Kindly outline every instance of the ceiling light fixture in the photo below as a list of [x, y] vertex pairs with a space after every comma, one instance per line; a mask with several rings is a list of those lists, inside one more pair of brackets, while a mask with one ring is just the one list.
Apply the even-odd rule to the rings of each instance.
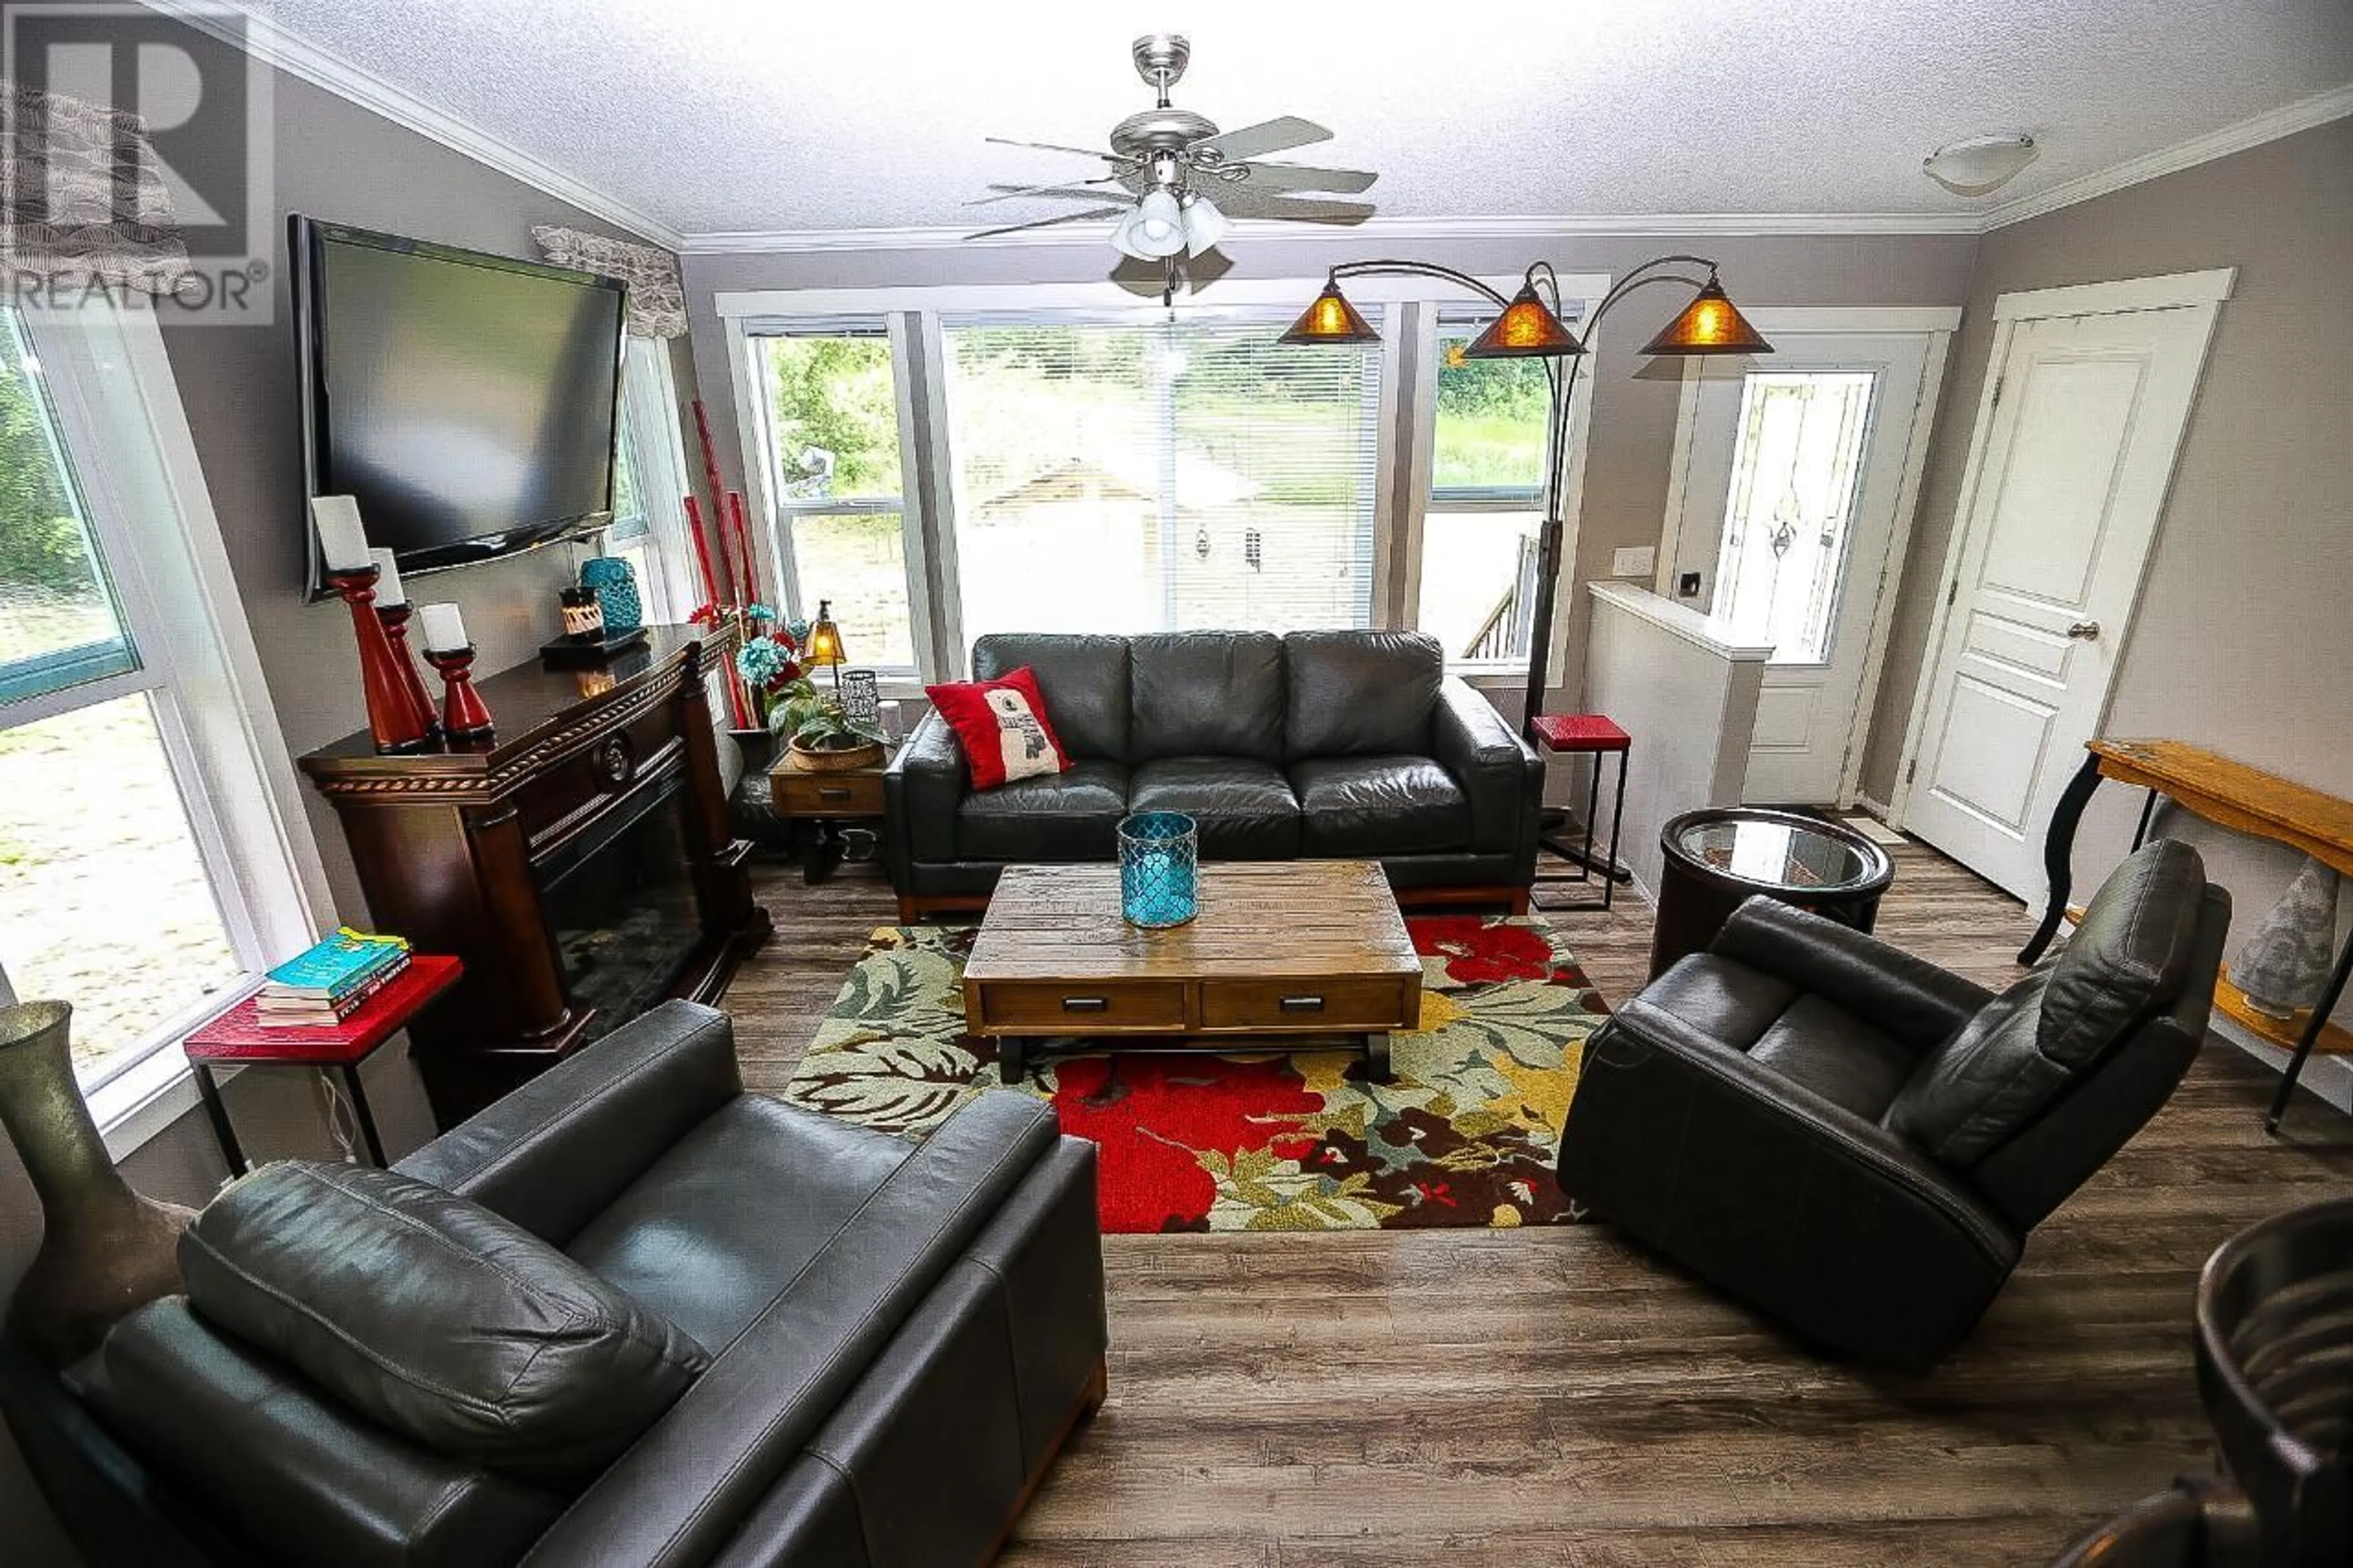
[[1971, 196], [1986, 195], [2008, 183], [2037, 158], [2041, 150], [2031, 134], [2017, 133], [1972, 138], [1940, 146], [1924, 160], [1922, 167], [1926, 175], [1954, 194]]
[[1161, 259], [1172, 257], [1187, 247], [1187, 232], [1176, 197], [1166, 188], [1156, 188], [1145, 194], [1132, 212], [1123, 218], [1114, 232], [1113, 243], [1124, 254], [1141, 259]]
[[1205, 196], [1188, 194], [1181, 202], [1186, 249], [1190, 256], [1198, 258], [1219, 244], [1228, 231], [1230, 223], [1223, 213]]

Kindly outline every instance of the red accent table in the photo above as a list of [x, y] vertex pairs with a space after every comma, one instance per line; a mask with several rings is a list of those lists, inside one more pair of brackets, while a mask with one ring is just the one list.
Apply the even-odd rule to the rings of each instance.
[[402, 973], [341, 1024], [332, 1026], [263, 1027], [259, 1022], [255, 997], [248, 996], [190, 1036], [184, 1044], [206, 1112], [232, 1175], [243, 1174], [250, 1168], [238, 1144], [214, 1074], [217, 1067], [295, 1067], [338, 1071], [350, 1096], [368, 1153], [379, 1167], [388, 1164], [358, 1072], [360, 1065], [459, 979], [464, 967], [457, 957], [416, 954]]
[[[1599, 872], [1603, 889], [1599, 909], [1611, 909], [1615, 884], [1626, 875], [1619, 867], [1618, 852], [1630, 752], [1630, 735], [1608, 717], [1599, 714], [1538, 715], [1533, 724], [1537, 743], [1546, 751], [1565, 754], [1593, 754], [1585, 841], [1580, 847], [1540, 834], [1539, 844], [1579, 866], [1577, 876], [1558, 880], [1585, 883]], [[1619, 755], [1617, 788], [1609, 858], [1597, 867], [1592, 851], [1596, 833], [1603, 756], [1612, 752]], [[1539, 909], [1591, 908], [1591, 904], [1549, 905], [1539, 903]]]

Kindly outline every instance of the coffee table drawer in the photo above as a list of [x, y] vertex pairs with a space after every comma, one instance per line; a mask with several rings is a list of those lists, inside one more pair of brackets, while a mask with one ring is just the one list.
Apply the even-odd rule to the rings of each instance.
[[1202, 991], [1202, 1023], [1207, 1029], [1328, 1029], [1340, 1030], [1410, 1028], [1414, 1023], [1403, 993], [1411, 982], [1404, 979], [1205, 980]]
[[1186, 1023], [1186, 986], [1180, 982], [1120, 980], [1095, 984], [1027, 980], [987, 982], [978, 985], [974, 999], [980, 1016], [971, 1023], [976, 1031], [992, 1028], [1050, 1029], [1082, 1035], [1104, 1031], [1182, 1028]]

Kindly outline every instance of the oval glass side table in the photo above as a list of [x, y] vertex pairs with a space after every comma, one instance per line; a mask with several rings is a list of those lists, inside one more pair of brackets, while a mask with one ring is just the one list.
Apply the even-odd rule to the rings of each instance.
[[1893, 866], [1883, 848], [1842, 826], [1810, 816], [1746, 807], [1722, 807], [1683, 813], [1666, 823], [1660, 834], [1663, 857], [1650, 973], [1654, 979], [1682, 956], [1704, 950], [1734, 910], [1749, 897], [1762, 894], [1869, 932], [1881, 899], [1893, 879]]

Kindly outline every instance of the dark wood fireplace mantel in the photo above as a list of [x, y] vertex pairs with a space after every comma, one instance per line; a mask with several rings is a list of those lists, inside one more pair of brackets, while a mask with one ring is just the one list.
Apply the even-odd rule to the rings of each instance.
[[601, 668], [554, 670], [529, 663], [479, 682], [499, 729], [494, 742], [411, 755], [378, 755], [364, 731], [301, 757], [300, 766], [337, 810], [376, 927], [408, 938], [419, 950], [457, 954], [466, 962], [465, 980], [410, 1032], [438, 1123], [446, 1129], [624, 1020], [586, 1002], [559, 947], [550, 882], [634, 817], [675, 802], [696, 929], [681, 935], [682, 959], [659, 989], [705, 1002], [718, 995], [739, 960], [767, 939], [770, 917], [753, 901], [744, 862], [751, 847], [731, 833], [705, 684], [712, 660], [724, 657], [733, 636], [690, 627], [652, 627], [646, 646]]

